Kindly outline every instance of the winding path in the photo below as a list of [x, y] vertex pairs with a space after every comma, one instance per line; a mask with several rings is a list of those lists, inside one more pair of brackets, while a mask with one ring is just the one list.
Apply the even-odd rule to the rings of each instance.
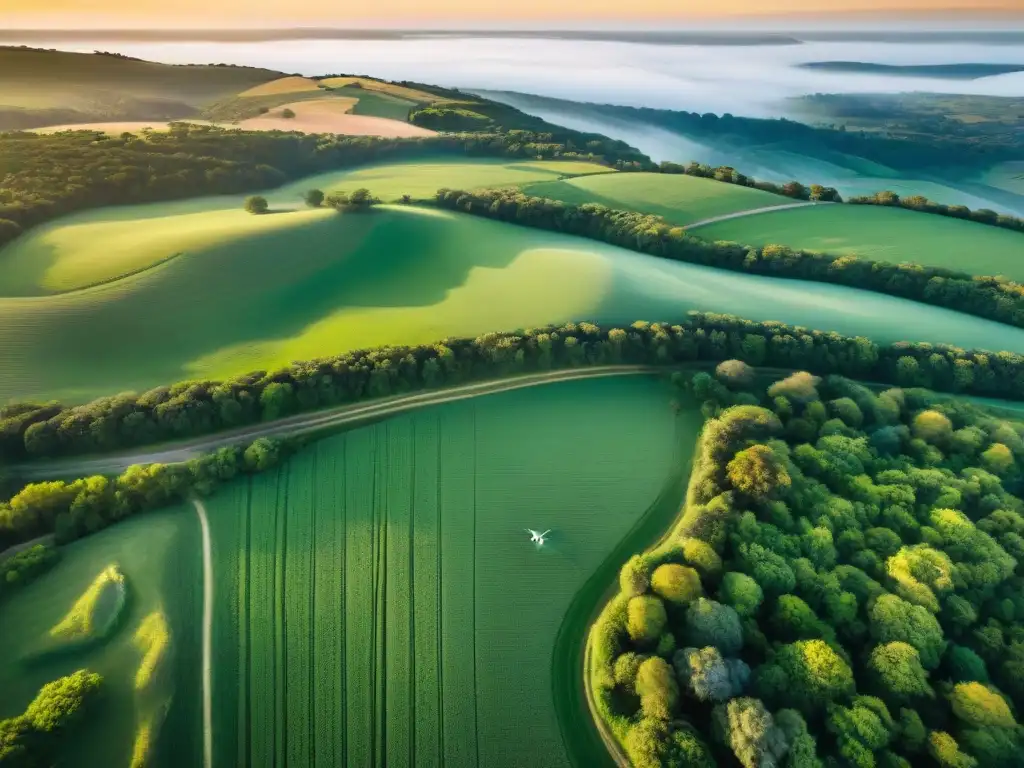
[[685, 231], [727, 220], [745, 217], [753, 215], [768, 213], [806, 207], [822, 205], [831, 205], [835, 203], [820, 201], [805, 201], [795, 203], [764, 207], [726, 214], [701, 220], [684, 226]]
[[225, 431], [187, 441], [155, 447], [141, 451], [59, 461], [30, 462], [8, 467], [24, 480], [32, 480], [98, 474], [111, 474], [120, 472], [135, 464], [183, 462], [215, 449], [249, 442], [260, 437], [277, 437], [294, 436], [377, 419], [418, 408], [529, 387], [573, 380], [653, 373], [663, 369], [654, 366], [636, 365], [619, 365], [557, 370], [517, 376], [406, 395], [401, 395], [360, 404], [350, 404], [331, 409], [311, 412], [270, 422], [259, 423], [235, 430]]
[[203, 567], [203, 585], [202, 652], [201, 670], [202, 682], [203, 741], [204, 768], [212, 768], [212, 650], [213, 590], [212, 554], [211, 539], [208, 518], [204, 505], [197, 499], [192, 499], [200, 523], [202, 539]]

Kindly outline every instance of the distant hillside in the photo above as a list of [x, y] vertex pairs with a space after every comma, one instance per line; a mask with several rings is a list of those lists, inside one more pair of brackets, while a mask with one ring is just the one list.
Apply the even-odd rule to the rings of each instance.
[[58, 123], [74, 123], [110, 120], [172, 120], [196, 115], [200, 107], [281, 77], [283, 73], [265, 69], [219, 65], [166, 65], [105, 53], [86, 54], [18, 47], [0, 47], [0, 130], [24, 129]]
[[961, 63], [957, 64], [925, 65], [890, 65], [866, 62], [844, 61], [825, 61], [800, 64], [799, 67], [804, 69], [843, 73], [878, 74], [943, 79], [972, 80], [980, 78], [1024, 71], [1024, 64]]

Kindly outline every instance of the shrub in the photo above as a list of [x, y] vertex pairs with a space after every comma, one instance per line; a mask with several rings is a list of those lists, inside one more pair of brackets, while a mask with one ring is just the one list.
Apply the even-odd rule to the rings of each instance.
[[633, 555], [623, 566], [620, 572], [619, 582], [621, 591], [631, 597], [645, 593], [650, 585], [649, 568], [644, 558], [639, 555]]
[[994, 726], [1005, 728], [1016, 727], [1016, 722], [1011, 711], [1004, 698], [995, 690], [978, 682], [957, 683], [949, 697], [951, 706], [955, 716], [969, 726], [978, 727]]
[[641, 706], [644, 716], [655, 719], [669, 720], [678, 700], [679, 690], [672, 668], [663, 658], [655, 656], [645, 659], [638, 667], [636, 679], [636, 691], [641, 700]]
[[741, 617], [754, 616], [764, 599], [763, 591], [754, 579], [746, 574], [739, 572], [729, 572], [724, 576], [719, 592], [719, 597], [722, 602], [734, 608]]
[[296, 113], [289, 108], [284, 108], [281, 112], [281, 118], [291, 119], [296, 117]]
[[636, 694], [636, 677], [640, 666], [647, 657], [631, 651], [623, 654], [616, 659], [614, 665], [614, 682], [629, 694]]
[[801, 641], [780, 647], [776, 656], [776, 664], [785, 673], [790, 685], [789, 693], [793, 700], [804, 708], [814, 708], [852, 693], [854, 689], [853, 674], [848, 664], [828, 645], [819, 639]]
[[705, 579], [715, 580], [720, 575], [722, 568], [722, 562], [720, 557], [708, 543], [696, 538], [684, 538], [680, 544], [685, 562], [697, 570], [700, 575]]
[[868, 668], [873, 674], [882, 691], [897, 700], [904, 700], [916, 696], [933, 696], [928, 680], [928, 674], [921, 664], [919, 655], [916, 649], [904, 642], [896, 641], [874, 647], [868, 661]]
[[706, 598], [700, 598], [689, 606], [686, 613], [686, 639], [688, 644], [695, 647], [715, 646], [725, 655], [732, 655], [740, 651], [743, 645], [742, 627], [738, 614], [730, 607]]
[[266, 213], [270, 207], [266, 198], [258, 195], [257, 195], [246, 198], [244, 205], [245, 210], [250, 213], [255, 215]]
[[677, 604], [686, 604], [700, 597], [702, 593], [700, 578], [694, 569], [673, 563], [666, 563], [655, 569], [651, 581], [651, 587], [654, 592], [666, 601]]
[[791, 486], [791, 479], [785, 467], [767, 445], [755, 445], [737, 453], [727, 466], [727, 475], [734, 488], [756, 500], [763, 501], [773, 494], [784, 493]]
[[914, 436], [933, 444], [943, 444], [948, 441], [952, 434], [952, 424], [948, 417], [942, 413], [934, 410], [925, 410], [915, 416], [912, 423], [912, 430]]
[[754, 382], [755, 372], [751, 366], [740, 360], [733, 359], [724, 361], [716, 367], [715, 374], [718, 380], [734, 389], [744, 389], [748, 387]]
[[627, 630], [631, 639], [638, 644], [654, 644], [658, 640], [666, 625], [667, 617], [664, 605], [659, 598], [649, 595], [641, 595], [629, 599], [627, 611]]
[[325, 199], [325, 195], [323, 191], [318, 189], [309, 189], [304, 196], [304, 200], [307, 206], [313, 208], [321, 207]]

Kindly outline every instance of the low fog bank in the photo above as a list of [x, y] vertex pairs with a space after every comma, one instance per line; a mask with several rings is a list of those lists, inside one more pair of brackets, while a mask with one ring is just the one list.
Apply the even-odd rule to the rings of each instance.
[[813, 93], [882, 93], [920, 90], [998, 96], [1024, 96], [1024, 72], [967, 80], [870, 73], [821, 71], [798, 66], [809, 62], [848, 61], [896, 65], [961, 64], [965, 63], [1024, 64], [1024, 45], [990, 45], [973, 42], [886, 42], [812, 41], [797, 45], [670, 45], [621, 42], [518, 38], [446, 37], [392, 40], [294, 41], [227, 43], [192, 42], [144, 43], [96, 40], [83, 45], [52, 44], [56, 47], [87, 51], [107, 49], [142, 58], [173, 63], [225, 63], [255, 65], [308, 75], [331, 73], [365, 74], [395, 80], [412, 80], [460, 88], [516, 91], [572, 100], [765, 117], [785, 116], [787, 99]]

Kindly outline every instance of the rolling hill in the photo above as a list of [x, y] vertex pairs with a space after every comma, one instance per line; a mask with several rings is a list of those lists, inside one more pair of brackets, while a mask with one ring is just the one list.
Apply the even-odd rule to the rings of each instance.
[[[0, 397], [84, 400], [129, 389], [139, 390], [188, 378], [223, 377], [373, 345], [422, 343], [449, 336], [584, 319], [610, 323], [680, 318], [690, 309], [723, 312], [870, 337], [878, 341], [917, 340], [1024, 352], [1024, 330], [867, 291], [744, 275], [649, 257], [603, 244], [432, 209], [395, 206], [365, 214], [307, 211], [270, 214], [281, 221], [270, 229], [218, 239], [132, 276], [60, 295], [0, 299]], [[214, 211], [208, 215], [230, 221], [236, 211]]]

